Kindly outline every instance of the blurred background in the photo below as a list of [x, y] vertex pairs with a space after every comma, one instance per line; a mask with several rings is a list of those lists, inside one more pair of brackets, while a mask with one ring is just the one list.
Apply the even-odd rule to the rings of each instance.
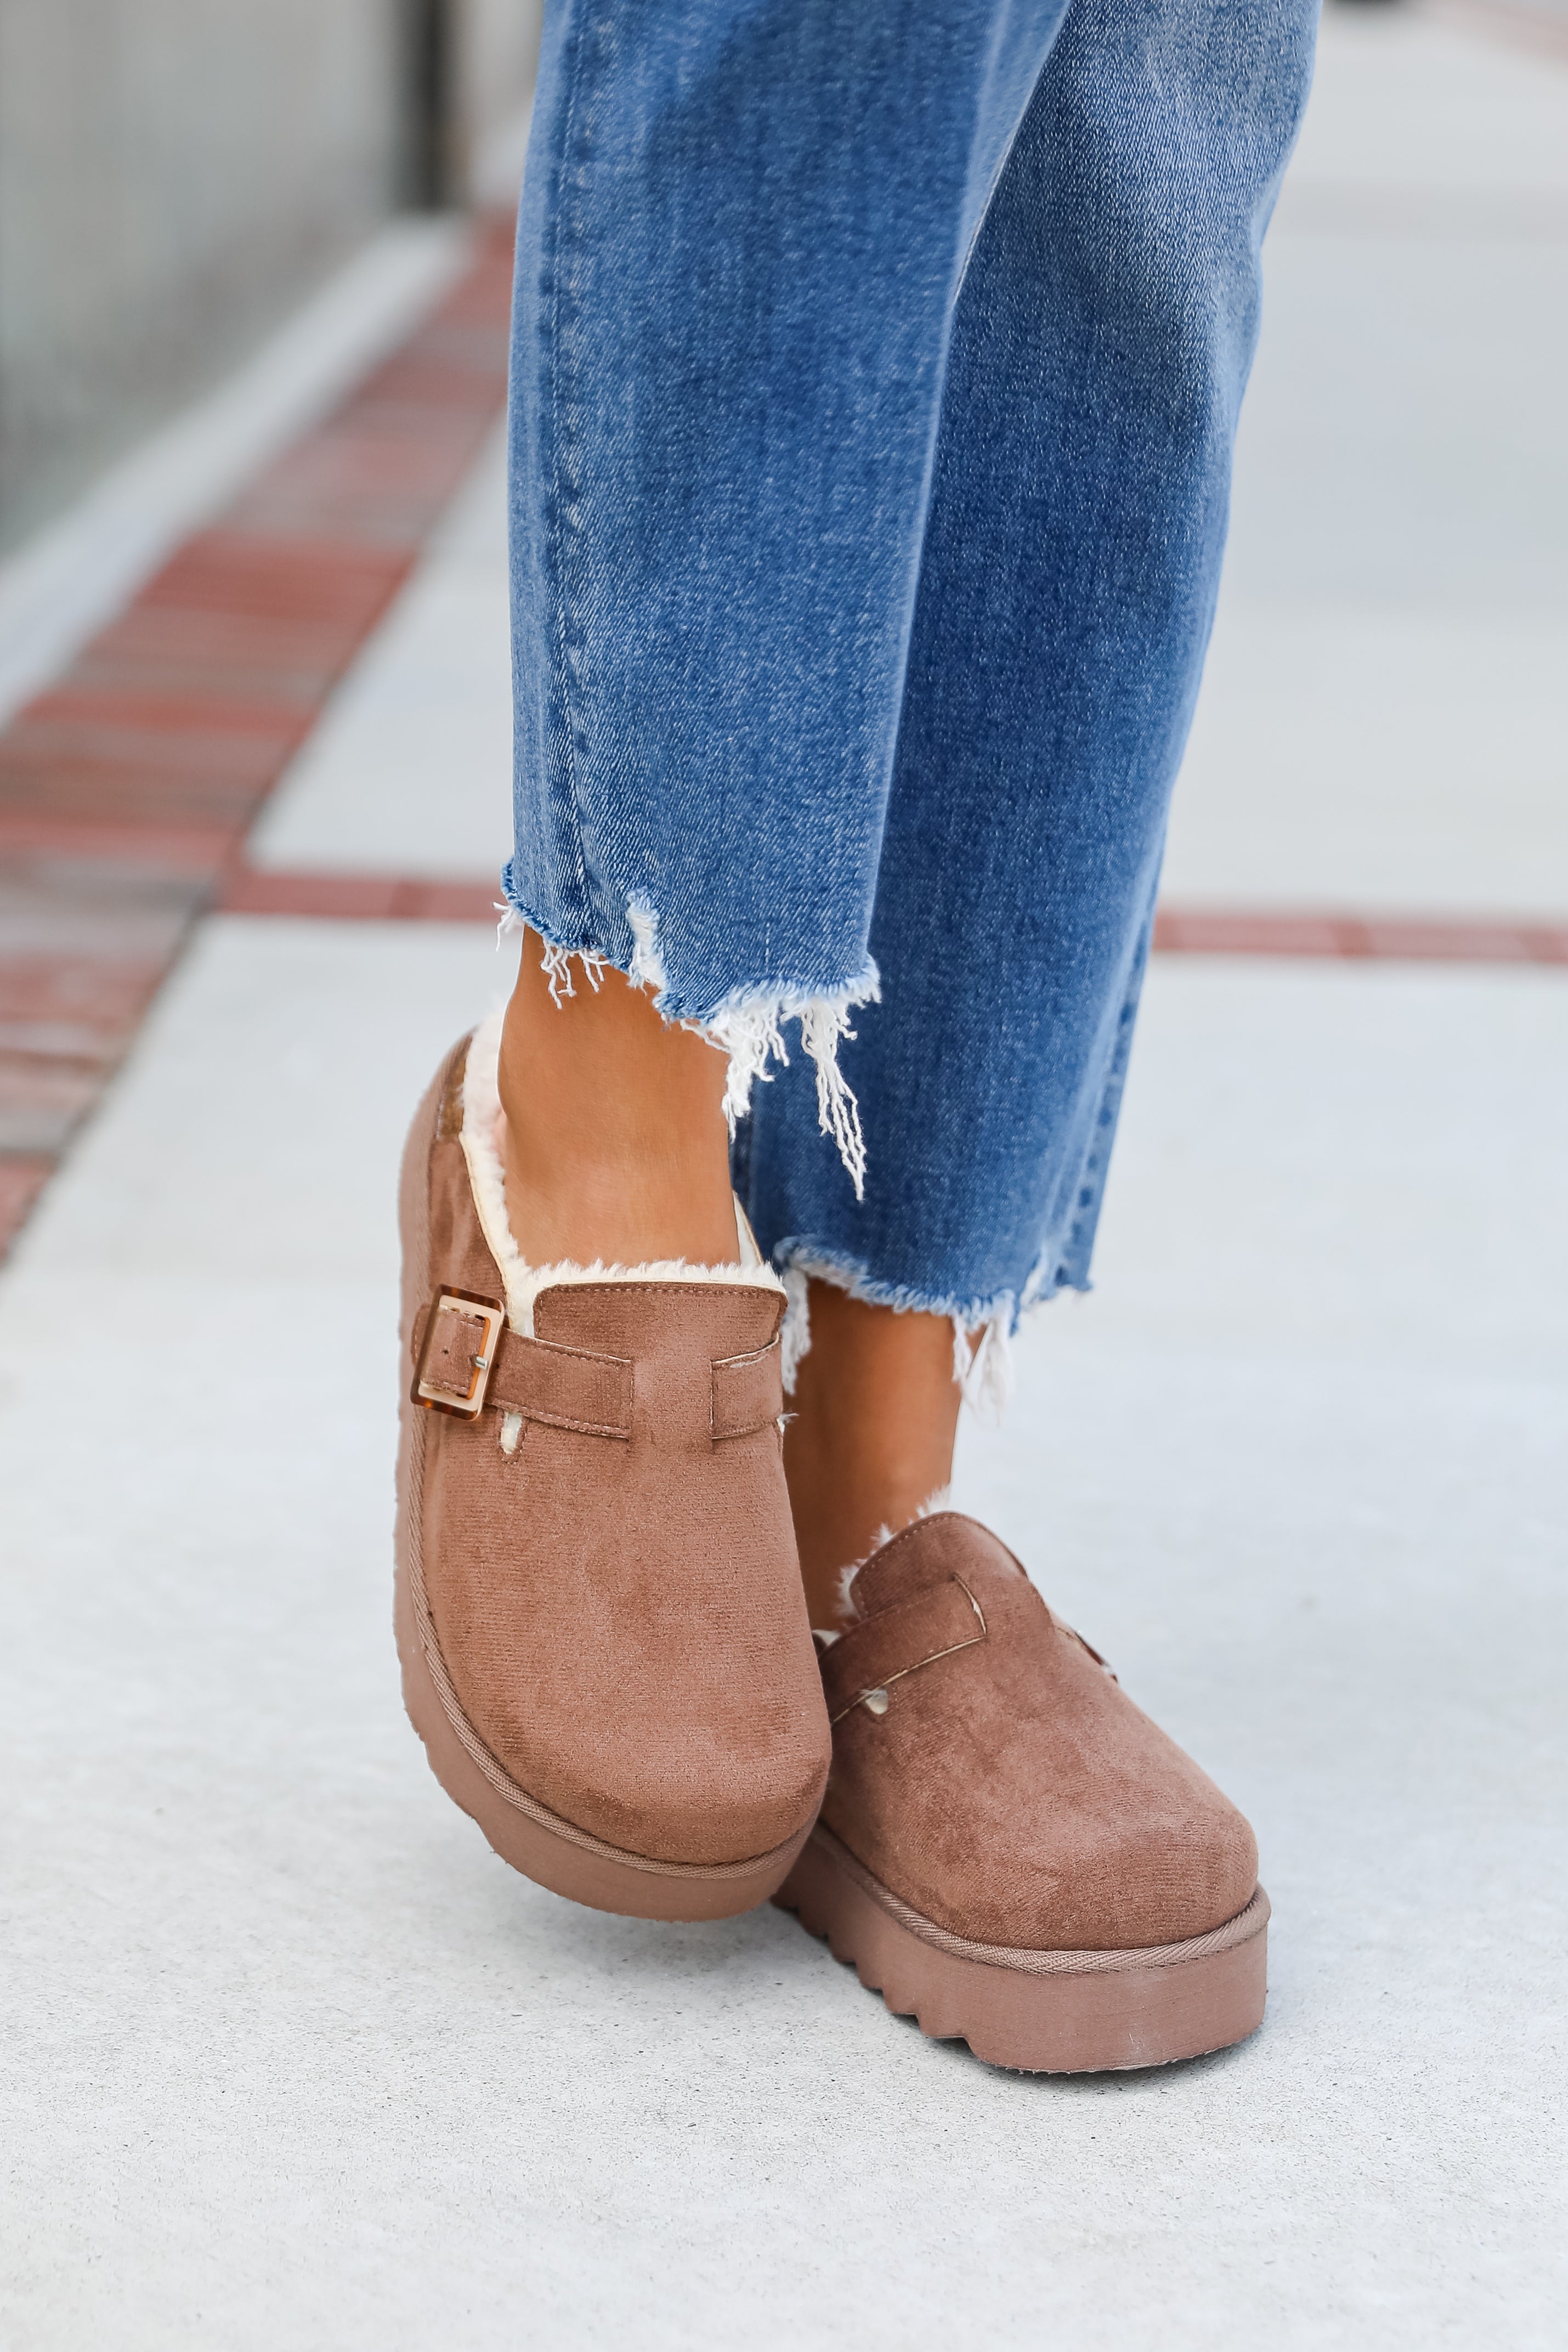
[[0, 0], [0, 550], [14, 544], [139, 435], [215, 380], [394, 213], [508, 203], [518, 181], [538, 45], [540, 0]]

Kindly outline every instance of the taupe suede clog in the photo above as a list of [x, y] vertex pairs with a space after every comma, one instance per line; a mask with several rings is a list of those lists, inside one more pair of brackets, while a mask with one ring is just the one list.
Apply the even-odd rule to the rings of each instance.
[[1250, 1826], [1206, 1776], [1122, 1691], [1098, 1655], [1052, 1614], [1010, 1552], [979, 1523], [956, 1513], [921, 1518], [867, 1559], [849, 1588], [852, 1622], [821, 1651], [821, 1667], [833, 1736], [833, 1764], [820, 1821], [778, 1898], [888, 2002], [936, 2038], [964, 2038], [981, 2059], [1017, 2070], [1069, 2072], [1146, 2067], [1205, 2053], [1250, 2035], [1263, 2018], [1269, 1901], [1257, 1882], [1257, 1851]]
[[497, 1022], [453, 1050], [414, 1118], [402, 1172], [404, 1393], [399, 1465], [396, 1624], [406, 1705], [438, 1780], [507, 1862], [556, 1892], [607, 1910], [670, 1920], [722, 1917], [767, 1899], [793, 1864], [817, 1812], [831, 1743], [802, 1593], [781, 1457], [780, 1286], [758, 1260], [728, 1267], [528, 1268], [511, 1241], [495, 1132]]

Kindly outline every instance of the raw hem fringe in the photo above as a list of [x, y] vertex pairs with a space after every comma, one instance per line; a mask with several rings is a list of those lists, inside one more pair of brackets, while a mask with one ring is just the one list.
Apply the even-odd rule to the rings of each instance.
[[495, 1136], [499, 1111], [497, 1066], [504, 1010], [497, 1009], [474, 1032], [465, 1073], [462, 1143], [481, 1228], [502, 1276], [509, 1324], [522, 1336], [534, 1337], [534, 1307], [538, 1295], [554, 1286], [603, 1281], [659, 1280], [723, 1284], [781, 1291], [784, 1284], [761, 1257], [747, 1219], [737, 1202], [738, 1264], [710, 1265], [678, 1260], [656, 1261], [632, 1266], [598, 1262], [586, 1265], [569, 1261], [536, 1267], [523, 1259], [511, 1232], [506, 1206], [504, 1171]]
[[947, 1315], [954, 1334], [954, 1376], [968, 1406], [983, 1420], [998, 1423], [1016, 1384], [1009, 1339], [1024, 1315], [1066, 1288], [1088, 1290], [1088, 1281], [1048, 1281], [1037, 1267], [1021, 1296], [1008, 1291], [986, 1299], [964, 1300], [873, 1280], [856, 1262], [786, 1240], [774, 1254], [782, 1263], [787, 1306], [782, 1339], [782, 1373], [786, 1394], [793, 1394], [799, 1366], [810, 1349], [808, 1279], [820, 1279], [866, 1303], [889, 1307], [894, 1310]]
[[[854, 978], [831, 990], [814, 992], [797, 984], [738, 987], [706, 1013], [691, 1018], [670, 1012], [668, 982], [657, 938], [657, 915], [644, 894], [632, 893], [626, 914], [634, 946], [625, 973], [633, 985], [653, 992], [655, 1010], [703, 1035], [727, 1054], [728, 1067], [723, 1107], [731, 1134], [750, 1108], [753, 1083], [772, 1079], [770, 1062], [789, 1063], [781, 1024], [791, 1019], [799, 1023], [801, 1045], [814, 1065], [820, 1130], [832, 1139], [860, 1201], [864, 1195], [866, 1151], [858, 1106], [838, 1064], [839, 1044], [854, 1036], [848, 1015], [860, 1004], [880, 1001], [880, 976], [870, 960]], [[502, 909], [498, 938], [528, 925], [543, 941], [542, 963], [555, 1003], [574, 993], [570, 964], [578, 960], [591, 986], [597, 990], [611, 959], [595, 949], [568, 946], [541, 929], [535, 916], [513, 903]]]

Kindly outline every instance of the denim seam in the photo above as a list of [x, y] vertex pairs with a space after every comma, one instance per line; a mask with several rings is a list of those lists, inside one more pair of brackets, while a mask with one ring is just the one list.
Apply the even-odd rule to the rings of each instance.
[[[584, 11], [574, 26], [563, 131], [560, 190], [552, 245], [550, 410], [555, 504], [550, 533], [557, 599], [556, 620], [557, 681], [563, 720], [565, 767], [564, 791], [550, 787], [570, 837], [577, 890], [580, 929], [584, 940], [591, 934], [592, 914], [578, 784], [578, 756], [587, 756], [586, 740], [580, 743], [578, 713], [572, 689], [572, 654], [581, 655], [582, 633], [574, 611], [566, 536], [581, 541], [576, 452], [580, 441], [580, 410], [576, 396], [576, 356], [580, 333], [575, 314], [580, 278], [577, 257], [584, 243], [577, 182], [580, 153], [585, 153], [591, 127], [591, 100], [580, 106], [586, 75], [582, 45], [591, 37]], [[574, 264], [570, 290], [567, 290], [569, 252]]]
[[1090, 1133], [1074, 1178], [1067, 1234], [1037, 1259], [1019, 1297], [1019, 1316], [1054, 1297], [1062, 1287], [1090, 1289], [1087, 1268], [1104, 1195], [1112, 1151], [1129, 1068], [1134, 1032], [1146, 971], [1153, 929], [1153, 907], [1159, 869], [1156, 862], [1155, 881], [1130, 960], [1117, 1015], [1117, 1032], [1108, 1058]]
[[[950, 301], [950, 310], [956, 310], [988, 215], [1015, 149], [1051, 56], [1061, 31], [1066, 14], [1065, 5], [1060, 15], [1046, 54], [1027, 93], [1004, 149], [995, 167], [965, 252]], [[999, 17], [993, 37], [993, 54], [1001, 42], [1002, 24]]]

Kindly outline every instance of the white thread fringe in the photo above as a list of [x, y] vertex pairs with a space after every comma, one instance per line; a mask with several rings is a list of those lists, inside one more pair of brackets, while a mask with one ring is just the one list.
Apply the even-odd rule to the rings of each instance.
[[781, 1332], [781, 1380], [785, 1395], [793, 1396], [799, 1367], [811, 1348], [807, 1273], [800, 1266], [793, 1264], [785, 1269], [783, 1279], [787, 1304]]
[[780, 1010], [777, 1004], [763, 1004], [718, 1013], [702, 1026], [725, 1049], [729, 1060], [723, 1109], [732, 1134], [738, 1120], [749, 1112], [753, 1083], [769, 1080], [768, 1059], [774, 1057], [786, 1066], [789, 1059], [780, 1024]]
[[852, 1003], [878, 1000], [880, 991], [872, 976], [852, 999], [847, 994], [804, 999], [777, 998], [721, 1010], [698, 1026], [727, 1053], [728, 1068], [723, 1108], [732, 1134], [739, 1118], [749, 1113], [753, 1084], [771, 1081], [770, 1061], [789, 1065], [782, 1024], [789, 1017], [799, 1020], [803, 1047], [814, 1065], [820, 1131], [832, 1139], [859, 1200], [863, 1200], [867, 1157], [858, 1104], [838, 1064], [839, 1042], [855, 1037], [848, 1017]]
[[[782, 1024], [788, 1019], [799, 1020], [802, 1045], [814, 1065], [820, 1130], [833, 1140], [859, 1200], [863, 1200], [867, 1157], [858, 1104], [837, 1062], [840, 1043], [854, 1038], [848, 1015], [855, 1004], [880, 1000], [875, 969], [869, 967], [861, 981], [833, 993], [809, 997], [790, 991], [724, 1006], [706, 1019], [684, 1023], [726, 1052], [728, 1063], [723, 1108], [731, 1135], [750, 1108], [753, 1084], [771, 1079], [770, 1061], [789, 1065]], [[633, 986], [653, 992], [655, 1008], [663, 1013], [667, 977], [659, 944], [657, 914], [644, 893], [637, 890], [627, 898], [627, 919], [634, 944], [626, 976]], [[574, 994], [570, 961], [579, 960], [592, 989], [598, 990], [608, 959], [595, 950], [570, 950], [541, 940], [541, 963], [555, 1004]], [[524, 926], [515, 909], [502, 909], [498, 940]]]
[[627, 976], [633, 986], [658, 993], [666, 987], [666, 975], [657, 942], [657, 918], [651, 904], [643, 893], [632, 893], [628, 898], [628, 920], [635, 944]]
[[[858, 1105], [838, 1065], [838, 1044], [855, 1035], [848, 1021], [851, 1005], [879, 998], [875, 971], [869, 971], [862, 983], [831, 995], [808, 997], [787, 992], [723, 1006], [706, 1020], [686, 1023], [725, 1050], [728, 1063], [723, 1108], [731, 1135], [750, 1108], [753, 1084], [770, 1080], [769, 1062], [789, 1066], [782, 1024], [787, 1018], [800, 1021], [802, 1045], [815, 1066], [820, 1131], [832, 1138], [859, 1199], [863, 1199], [866, 1153]], [[644, 893], [636, 891], [628, 898], [628, 920], [634, 944], [628, 976], [635, 985], [662, 993], [668, 984], [659, 943], [657, 914]]]
[[954, 1375], [966, 1401], [979, 1418], [998, 1426], [1015, 1389], [1015, 1373], [1008, 1328], [1009, 1317], [1003, 1311], [982, 1326], [971, 1343], [967, 1329], [956, 1316], [953, 1319], [954, 1345]]
[[600, 988], [607, 959], [601, 953], [589, 950], [573, 951], [542, 941], [541, 963], [553, 1002], [559, 1009], [564, 997], [575, 996], [570, 971], [570, 963], [574, 953], [582, 965], [583, 972], [595, 993]]
[[[574, 958], [581, 963], [585, 977], [597, 993], [609, 959], [599, 951], [589, 949], [570, 950], [541, 938], [541, 963], [553, 1002], [559, 1008], [563, 998], [576, 995], [570, 967]], [[500, 917], [497, 929], [497, 948], [507, 938], [528, 929], [524, 919], [515, 908], [497, 904], [496, 909]]]
[[837, 1056], [839, 1041], [853, 1039], [846, 1005], [820, 999], [800, 1012], [801, 1042], [815, 1066], [820, 1131], [831, 1136], [852, 1181], [857, 1201], [863, 1200], [867, 1156], [857, 1101], [841, 1074]]

